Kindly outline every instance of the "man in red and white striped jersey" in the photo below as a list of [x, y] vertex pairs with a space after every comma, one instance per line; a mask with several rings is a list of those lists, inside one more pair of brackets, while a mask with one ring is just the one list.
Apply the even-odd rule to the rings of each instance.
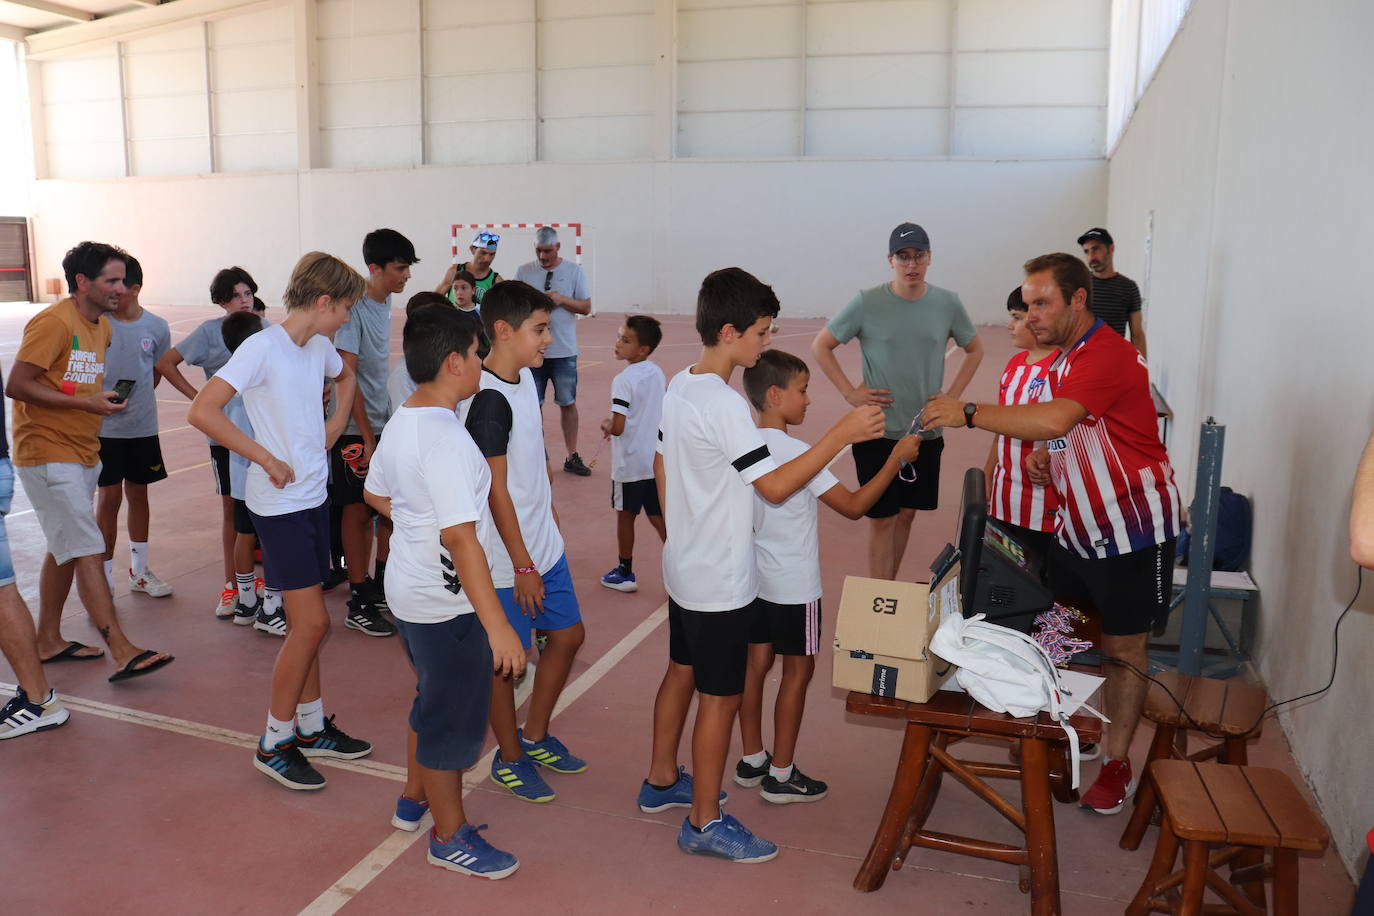
[[1101, 612], [1106, 673], [1106, 708], [1112, 723], [1107, 732], [1103, 767], [1081, 804], [1103, 814], [1118, 813], [1135, 786], [1127, 753], [1141, 714], [1148, 684], [1139, 674], [1148, 667], [1147, 638], [1153, 624], [1167, 616], [1181, 504], [1165, 448], [1159, 438], [1144, 360], [1132, 345], [1106, 327], [1091, 311], [1091, 276], [1085, 264], [1070, 254], [1043, 255], [1026, 262], [1022, 295], [1028, 307], [1027, 323], [1040, 345], [1062, 350], [1050, 367], [1042, 403], [1022, 405], [961, 404], [951, 397], [932, 398], [922, 415], [925, 427], [966, 425], [1048, 445], [1028, 458], [1026, 468], [1031, 481], [1052, 482], [1058, 498], [1057, 540], [1048, 557], [1049, 586], [1056, 597], [1086, 599]]
[[[993, 441], [985, 467], [989, 498], [988, 514], [1001, 523], [1016, 540], [1042, 558], [1047, 555], [1056, 527], [1057, 501], [1053, 487], [1033, 483], [1026, 477], [1025, 464], [1037, 443], [998, 434]], [[1007, 328], [1018, 351], [1008, 362], [999, 384], [999, 405], [1037, 404], [1041, 399], [1050, 366], [1058, 352], [1057, 348], [1040, 345], [1026, 323], [1027, 309], [1019, 286], [1008, 295], [1007, 306], [1009, 317]]]

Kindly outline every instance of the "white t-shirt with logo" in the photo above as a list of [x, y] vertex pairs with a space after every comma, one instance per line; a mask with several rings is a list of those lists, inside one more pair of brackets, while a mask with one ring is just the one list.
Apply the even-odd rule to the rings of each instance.
[[[520, 369], [518, 381], [509, 381], [484, 368], [478, 393], [460, 404], [458, 414], [482, 455], [487, 458], [504, 456], [507, 460], [506, 486], [515, 510], [523, 541], [533, 563], [541, 575], [548, 573], [564, 554], [564, 542], [553, 517], [551, 489], [545, 455], [541, 414], [532, 374], [528, 368]], [[513, 563], [493, 523], [490, 543], [483, 542], [492, 561], [493, 582], [498, 589], [514, 586]]]
[[449, 553], [440, 539], [441, 530], [475, 521], [478, 539], [485, 547], [494, 529], [488, 505], [491, 478], [489, 466], [454, 412], [441, 407], [400, 408], [391, 415], [372, 459], [364, 486], [367, 491], [391, 500], [393, 531], [385, 585], [386, 599], [395, 617], [409, 623], [438, 623], [475, 612]]
[[[818, 499], [840, 482], [827, 467], [780, 504], [772, 503], [756, 492], [754, 523], [755, 557], [759, 575], [758, 596], [773, 603], [785, 605], [806, 604], [819, 599], [822, 593], [818, 531]], [[760, 430], [775, 462], [782, 465], [804, 454], [811, 446], [779, 430], [767, 428]]]
[[669, 383], [664, 399], [659, 451], [663, 457], [665, 477], [665, 516], [668, 535], [663, 554], [664, 585], [669, 595], [684, 609], [696, 611], [727, 611], [747, 606], [759, 594], [753, 542], [754, 481], [777, 467], [743, 397], [715, 373], [692, 374], [690, 368], [677, 374]]
[[625, 425], [621, 435], [611, 437], [611, 480], [622, 482], [640, 481], [653, 478], [653, 464], [666, 384], [662, 370], [648, 359], [628, 366], [614, 377], [612, 384], [612, 413], [625, 415]]
[[274, 456], [292, 467], [296, 480], [278, 490], [260, 465], [255, 463], [248, 469], [245, 497], [248, 508], [259, 516], [277, 516], [317, 507], [325, 501], [328, 475], [321, 396], [324, 378], [335, 378], [343, 371], [343, 361], [328, 338], [315, 334], [302, 346], [297, 346], [281, 326], [272, 326], [248, 337], [216, 375], [241, 394], [257, 441]]

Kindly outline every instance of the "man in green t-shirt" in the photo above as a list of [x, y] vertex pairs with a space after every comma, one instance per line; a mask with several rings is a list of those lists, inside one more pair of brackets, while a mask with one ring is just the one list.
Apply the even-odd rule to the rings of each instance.
[[475, 301], [479, 306], [485, 293], [496, 283], [501, 282], [502, 277], [491, 268], [501, 236], [490, 231], [484, 230], [477, 233], [469, 247], [471, 261], [460, 263], [455, 258], [435, 292], [454, 301], [451, 289], [457, 272], [465, 270], [472, 274], [476, 281], [473, 292]]
[[[891, 282], [859, 292], [817, 335], [811, 347], [820, 368], [852, 406], [875, 405], [885, 409], [885, 438], [855, 444], [852, 449], [860, 485], [877, 474], [898, 439], [907, 433], [929, 396], [944, 393], [960, 397], [981, 362], [984, 347], [956, 293], [926, 283], [925, 276], [931, 261], [929, 235], [918, 225], [906, 222], [890, 233], [888, 261], [894, 273]], [[907, 544], [915, 511], [937, 509], [940, 460], [943, 443], [939, 429], [923, 433], [922, 447], [914, 465], [915, 481], [895, 479], [870, 510], [869, 573], [874, 578], [895, 579]], [[863, 384], [853, 385], [839, 363], [834, 349], [856, 337], [861, 345]], [[943, 389], [947, 340], [965, 350], [958, 370], [948, 389]]]

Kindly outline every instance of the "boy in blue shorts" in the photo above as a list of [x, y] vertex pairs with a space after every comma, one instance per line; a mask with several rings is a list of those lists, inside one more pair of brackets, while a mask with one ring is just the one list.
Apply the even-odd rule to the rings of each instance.
[[619, 565], [601, 577], [602, 586], [624, 592], [634, 592], [638, 588], [633, 566], [634, 523], [641, 509], [661, 539], [666, 539], [666, 531], [653, 473], [653, 464], [666, 384], [662, 370], [648, 358], [662, 340], [661, 324], [651, 316], [633, 315], [620, 328], [612, 351], [615, 357], [630, 364], [612, 380], [612, 416], [601, 423], [603, 434], [612, 438], [611, 454], [612, 506], [616, 510]]
[[432, 865], [492, 880], [508, 876], [519, 867], [515, 856], [492, 847], [466, 819], [462, 799], [462, 773], [478, 760], [485, 738], [493, 673], [507, 678], [525, 666], [525, 653], [495, 593], [484, 543], [493, 540], [488, 499], [491, 476], [487, 463], [454, 413], [458, 403], [476, 393], [482, 373], [475, 326], [447, 304], [420, 307], [408, 317], [403, 333], [404, 362], [418, 387], [391, 415], [372, 459], [363, 492], [368, 505], [394, 522], [385, 594], [419, 681], [409, 717], [407, 783], [391, 823], [401, 829], [416, 830], [426, 809], [434, 814], [427, 859]]
[[[899, 439], [873, 478], [852, 492], [825, 468], [790, 497], [777, 505], [756, 494], [754, 518], [754, 553], [758, 574], [758, 591], [749, 648], [749, 660], [740, 713], [740, 728], [744, 757], [736, 764], [735, 782], [748, 788], [762, 784], [762, 799], [775, 804], [818, 801], [828, 793], [826, 783], [804, 775], [793, 762], [809, 685], [821, 643], [821, 583], [817, 507], [818, 500], [851, 520], [861, 518], [884, 493], [903, 465], [914, 464], [920, 445], [919, 437], [910, 434]], [[788, 426], [803, 423], [809, 405], [809, 369], [804, 361], [790, 353], [768, 349], [743, 374], [744, 390], [759, 417], [758, 425], [774, 461], [786, 462], [807, 452], [808, 444], [787, 434]], [[762, 733], [763, 682], [777, 655], [783, 656], [783, 671], [774, 708], [774, 746], [771, 756], [764, 748]]]
[[[745, 863], [771, 861], [778, 846], [755, 835], [720, 808], [720, 790], [732, 731], [743, 693], [758, 584], [753, 545], [754, 491], [779, 504], [813, 479], [846, 445], [882, 435], [882, 411], [869, 405], [846, 414], [814, 447], [779, 467], [749, 413], [748, 403], [727, 384], [735, 368], [753, 366], [768, 343], [779, 303], [771, 288], [739, 268], [725, 268], [705, 277], [698, 298], [696, 325], [704, 347], [699, 361], [673, 378], [665, 394], [659, 446], [654, 466], [668, 531], [663, 560], [664, 583], [669, 596], [669, 666], [655, 700], [652, 763], [637, 800], [642, 811], [691, 806], [677, 838], [680, 850]], [[692, 743], [694, 780], [677, 766], [678, 745], [694, 690], [700, 696]]]
[[544, 446], [542, 420], [531, 368], [540, 365], [551, 340], [549, 320], [553, 305], [546, 295], [520, 281], [504, 281], [493, 286], [483, 298], [481, 312], [491, 351], [484, 362], [479, 391], [461, 405], [460, 416], [489, 465], [492, 476], [489, 501], [497, 535], [490, 547], [493, 580], [510, 622], [528, 651], [536, 627], [549, 638], [541, 652], [524, 730], [517, 729], [513, 680], [498, 675], [493, 684], [490, 721], [500, 749], [492, 764], [491, 780], [527, 802], [551, 802], [555, 794], [538, 772], [536, 765], [561, 773], [581, 773], [587, 766], [548, 731], [550, 718], [585, 634], [551, 497], [550, 475]]
[[[344, 262], [320, 251], [304, 255], [293, 270], [284, 298], [288, 316], [282, 323], [250, 336], [196, 397], [187, 422], [250, 461], [245, 500], [263, 549], [265, 580], [282, 589], [288, 628], [274, 667], [266, 728], [255, 753], [254, 767], [280, 784], [293, 790], [319, 790], [326, 779], [308, 763], [307, 757], [359, 758], [372, 752], [370, 743], [348, 736], [324, 715], [318, 650], [330, 627], [321, 585], [330, 568], [330, 551], [327, 448], [341, 435], [348, 413], [338, 410], [326, 425], [317, 393], [325, 376], [334, 378], [340, 403], [352, 403], [356, 380], [330, 341], [365, 288], [362, 278]], [[223, 411], [234, 394], [241, 392], [257, 441], [244, 434]]]

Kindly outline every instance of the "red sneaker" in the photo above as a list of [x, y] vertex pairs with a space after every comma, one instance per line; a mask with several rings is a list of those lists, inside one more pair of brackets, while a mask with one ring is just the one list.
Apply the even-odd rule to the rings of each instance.
[[1097, 778], [1080, 800], [1081, 805], [1103, 815], [1111, 815], [1119, 813], [1123, 808], [1127, 798], [1132, 795], [1136, 787], [1136, 782], [1133, 778], [1129, 760], [1105, 760]]

